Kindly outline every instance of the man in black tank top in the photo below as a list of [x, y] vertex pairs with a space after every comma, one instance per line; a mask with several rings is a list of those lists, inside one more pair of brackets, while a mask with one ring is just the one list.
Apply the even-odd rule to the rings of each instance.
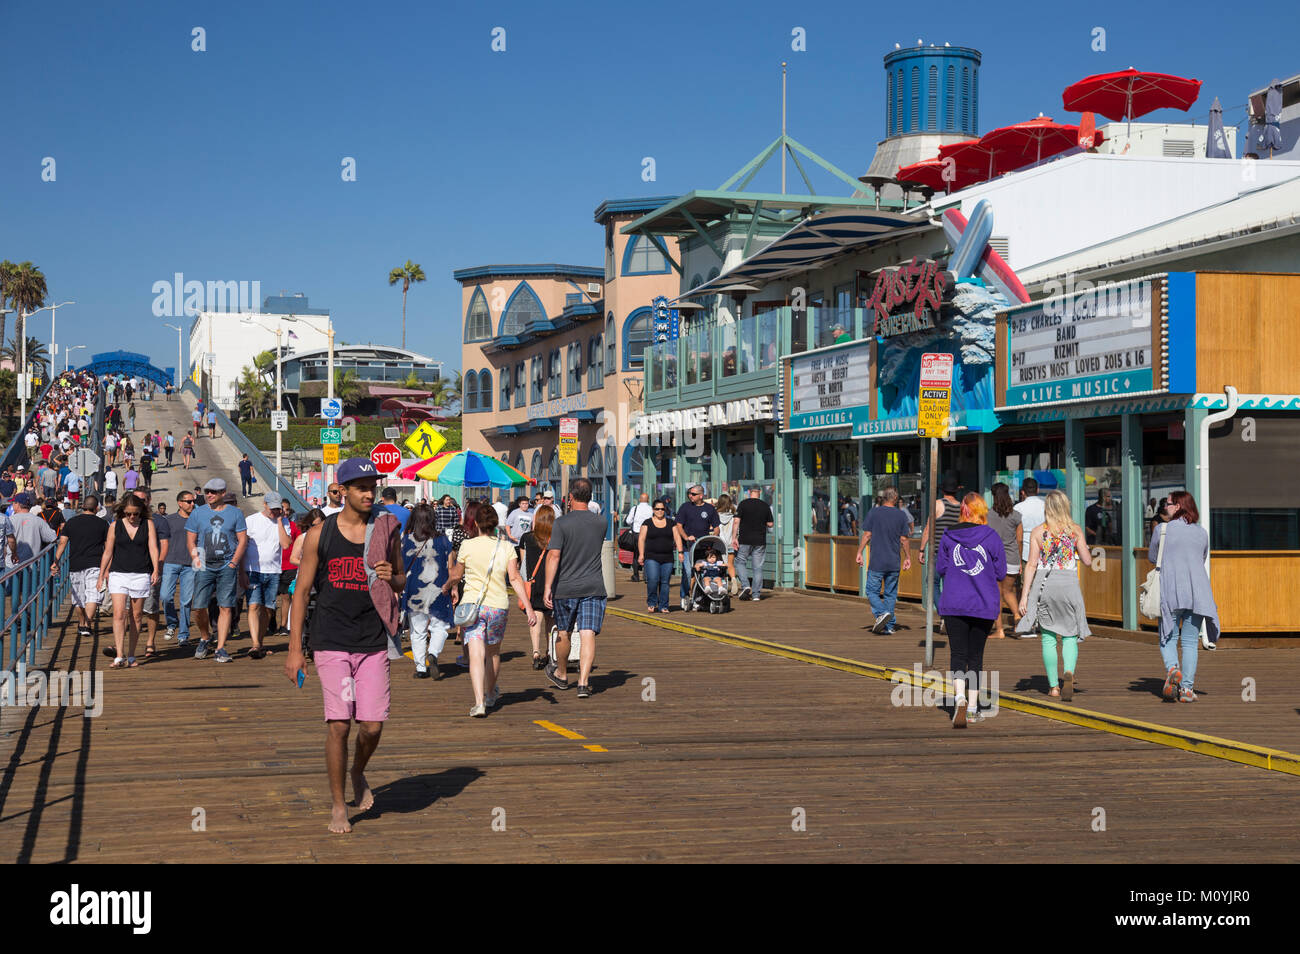
[[[344, 794], [344, 774], [351, 721], [356, 721], [359, 729], [351, 777], [358, 810], [365, 812], [375, 802], [363, 771], [376, 749], [389, 711], [388, 632], [372, 597], [366, 555], [375, 552], [376, 540], [367, 548], [367, 526], [379, 516], [373, 513], [378, 474], [371, 460], [356, 457], [340, 464], [337, 477], [343, 492], [343, 509], [307, 533], [295, 588], [286, 674], [295, 685], [307, 666], [302, 650], [302, 632], [313, 582], [317, 590], [315, 610], [310, 621], [313, 656], [321, 682], [328, 733], [325, 752], [333, 806], [329, 830], [341, 834], [351, 831]], [[406, 586], [398, 534], [393, 532], [385, 547], [389, 558], [369, 565], [375, 579], [384, 581], [398, 594]], [[384, 527], [395, 526], [397, 521], [385, 513]]]

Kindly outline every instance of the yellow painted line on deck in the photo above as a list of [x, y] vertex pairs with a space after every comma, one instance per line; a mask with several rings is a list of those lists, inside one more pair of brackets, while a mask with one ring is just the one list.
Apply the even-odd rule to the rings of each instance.
[[534, 723], [548, 730], [556, 733], [567, 739], [574, 740], [586, 740], [585, 736], [546, 720], [534, 720]]
[[[998, 693], [999, 707], [1082, 727], [1292, 775], [1300, 776], [1300, 755], [1293, 753], [1162, 725], [1033, 698], [1015, 693]], [[913, 670], [873, 664], [751, 637], [698, 627], [610, 606], [607, 614], [708, 640], [893, 683], [924, 687], [925, 683], [916, 681]]]

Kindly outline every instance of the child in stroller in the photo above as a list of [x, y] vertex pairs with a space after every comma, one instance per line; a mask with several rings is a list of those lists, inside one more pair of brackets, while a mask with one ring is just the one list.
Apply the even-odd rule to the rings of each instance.
[[692, 599], [696, 611], [703, 611], [706, 607], [711, 614], [730, 611], [729, 581], [726, 563], [722, 559], [721, 541], [713, 536], [696, 542], [692, 550], [694, 581]]

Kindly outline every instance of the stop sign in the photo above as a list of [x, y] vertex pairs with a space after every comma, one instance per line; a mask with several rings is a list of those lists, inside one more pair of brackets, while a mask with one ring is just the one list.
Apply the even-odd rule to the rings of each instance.
[[370, 454], [370, 459], [381, 474], [390, 474], [396, 471], [400, 466], [402, 458], [400, 450], [394, 444], [387, 442], [376, 444]]

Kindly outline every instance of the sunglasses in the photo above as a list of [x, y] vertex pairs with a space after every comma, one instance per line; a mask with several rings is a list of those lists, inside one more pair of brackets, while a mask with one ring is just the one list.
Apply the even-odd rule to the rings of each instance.
[[124, 510], [124, 515], [129, 517], [134, 516], [138, 517], [142, 515], [140, 510]]

